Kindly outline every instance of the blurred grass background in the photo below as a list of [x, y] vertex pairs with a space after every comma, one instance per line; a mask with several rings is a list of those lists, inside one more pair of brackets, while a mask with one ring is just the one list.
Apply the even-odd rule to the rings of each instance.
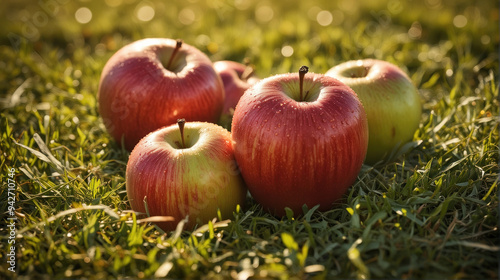
[[2, 11], [2, 43], [17, 48], [24, 38], [38, 50], [49, 48], [71, 54], [78, 52], [97, 56], [108, 56], [118, 48], [131, 41], [147, 37], [179, 37], [210, 55], [214, 60], [225, 59], [240, 61], [247, 56], [258, 64], [261, 75], [267, 75], [277, 72], [289, 71], [291, 67], [305, 63], [310, 64], [322, 73], [335, 64], [344, 60], [370, 57], [391, 60], [401, 65], [415, 68], [426, 62], [434, 61], [449, 69], [455, 60], [449, 61], [446, 54], [451, 48], [466, 45], [468, 49], [456, 49], [464, 54], [471, 51], [484, 56], [498, 51], [498, 3], [491, 1], [478, 2], [437, 0], [415, 1], [394, 0], [386, 1], [295, 1], [218, 0], [207, 2], [193, 0], [181, 1], [138, 1], [120, 0], [71, 2], [62, 0], [44, 1], [7, 1]]
[[[22, 0], [3, 1], [0, 13], [0, 131], [1, 135], [0, 256], [4, 260], [8, 249], [6, 220], [8, 207], [5, 181], [10, 168], [16, 168], [17, 263], [16, 274], [9, 272], [5, 260], [0, 264], [0, 276], [25, 279], [80, 278], [96, 279], [129, 277], [136, 278], [168, 277], [173, 278], [303, 278], [441, 278], [498, 279], [498, 87], [499, 3], [495, 1], [408, 0], [364, 1], [347, 0], [269, 1], [263, 0], [161, 1], [108, 0], [102, 1]], [[100, 73], [108, 58], [125, 44], [146, 37], [179, 38], [203, 51], [214, 61], [225, 59], [241, 61], [248, 56], [260, 77], [297, 70], [300, 65], [309, 65], [312, 72], [322, 73], [340, 62], [368, 57], [391, 61], [406, 71], [420, 90], [424, 111], [421, 124], [409, 149], [395, 157], [393, 161], [365, 167], [341, 206], [323, 213], [306, 208], [300, 219], [271, 217], [249, 198], [247, 207], [236, 212], [232, 223], [221, 222], [202, 226], [195, 232], [178, 231], [165, 234], [146, 223], [137, 220], [129, 210], [123, 178], [128, 154], [109, 138], [98, 115], [96, 97]]]

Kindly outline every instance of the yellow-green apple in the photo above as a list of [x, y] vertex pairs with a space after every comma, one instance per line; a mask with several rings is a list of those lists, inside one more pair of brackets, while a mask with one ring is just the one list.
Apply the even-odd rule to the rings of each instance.
[[368, 127], [365, 113], [361, 103], [352, 89], [335, 79], [321, 74], [310, 73], [306, 75], [307, 67], [303, 66], [298, 73], [281, 74], [266, 78], [249, 88], [241, 98], [235, 110], [232, 125], [232, 133], [235, 156], [248, 189], [256, 201], [272, 213], [279, 216], [285, 214], [285, 206], [300, 214], [303, 205], [310, 207], [320, 204], [319, 210], [330, 209], [355, 181], [365, 158], [368, 141]]
[[243, 93], [252, 85], [261, 80], [255, 75], [253, 67], [248, 64], [247, 65], [234, 61], [224, 60], [222, 61], [217, 61], [213, 64], [216, 71], [220, 76], [223, 82], [225, 91], [225, 100], [222, 113], [225, 114], [230, 115], [236, 106]]
[[102, 71], [98, 92], [99, 112], [108, 131], [119, 144], [123, 139], [126, 149], [131, 150], [140, 139], [150, 132], [167, 125], [175, 124], [177, 119], [181, 117], [189, 121], [196, 121], [217, 122], [222, 111], [224, 100], [224, 90], [221, 78], [215, 71], [212, 63], [206, 55], [198, 49], [179, 40], [163, 38], [150, 38], [136, 41], [123, 47], [108, 60]]
[[131, 207], [136, 212], [147, 213], [151, 216], [170, 216], [174, 218], [174, 222], [162, 222], [157, 224], [166, 231], [174, 230], [178, 222], [188, 216], [187, 228], [191, 229], [197, 224], [204, 224], [216, 217], [219, 209], [223, 219], [230, 218], [237, 205], [244, 206], [247, 191], [234, 157], [231, 135], [227, 130], [213, 123], [201, 122], [188, 122], [184, 124], [184, 120], [179, 120], [178, 125], [174, 124], [152, 132], [142, 139], [134, 148], [129, 157], [126, 172], [126, 188]]
[[372, 59], [364, 59], [366, 60], [349, 61], [338, 65], [327, 71], [325, 75], [338, 79], [353, 89], [356, 93], [364, 106], [367, 116], [369, 128], [369, 140], [366, 163], [372, 164], [384, 159], [402, 144], [412, 140], [414, 133], [419, 126], [421, 115], [421, 106], [420, 97], [417, 89], [404, 71], [394, 64], [385, 61]]

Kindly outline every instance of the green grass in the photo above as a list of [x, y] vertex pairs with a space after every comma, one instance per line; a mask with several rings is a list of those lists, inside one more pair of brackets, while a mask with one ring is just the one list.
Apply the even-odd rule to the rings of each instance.
[[[0, 177], [3, 185], [0, 191], [0, 278], [38, 279], [69, 278], [233, 278], [244, 277], [287, 279], [356, 278], [495, 279], [499, 278], [498, 199], [498, 96], [499, 4], [495, 1], [388, 1], [259, 1], [77, 1], [6, 1], [0, 13], [0, 108]], [[164, 233], [130, 211], [125, 190], [125, 168], [129, 154], [109, 137], [98, 114], [96, 95], [101, 70], [109, 57], [123, 45], [144, 37], [180, 38], [202, 50], [213, 60], [250, 58], [260, 77], [292, 71], [305, 64], [314, 72], [323, 73], [339, 62], [367, 57], [383, 59], [395, 63], [408, 72], [420, 91], [424, 112], [412, 142], [391, 160], [363, 168], [342, 202], [325, 213], [306, 208], [298, 218], [270, 216], [250, 198], [243, 209], [235, 209], [233, 220], [208, 223], [191, 232], [183, 230], [181, 223], [176, 232]], [[10, 272], [6, 254], [10, 253], [9, 196], [15, 197], [16, 235], [16, 273]], [[140, 22], [135, 15], [139, 7], [148, 4], [155, 8], [155, 17], [147, 22]], [[85, 24], [77, 24], [74, 13], [82, 6], [90, 8], [93, 20]], [[334, 16], [329, 27], [319, 25], [315, 17], [322, 9], [331, 11]], [[8, 193], [9, 172], [13, 168], [16, 189]], [[293, 55], [285, 58], [281, 53], [282, 46], [293, 46]], [[274, 16], [267, 21], [264, 5], [272, 7]], [[105, 3], [120, 5], [111, 9]]]

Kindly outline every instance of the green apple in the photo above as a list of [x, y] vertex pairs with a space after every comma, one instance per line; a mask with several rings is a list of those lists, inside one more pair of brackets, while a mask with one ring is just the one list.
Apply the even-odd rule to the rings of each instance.
[[354, 90], [361, 101], [367, 114], [369, 133], [369, 142], [365, 163], [372, 164], [387, 158], [392, 152], [403, 144], [412, 140], [414, 133], [419, 125], [422, 111], [420, 97], [417, 89], [405, 72], [395, 65], [386, 61], [371, 59], [349, 61], [338, 65], [327, 71], [325, 75], [333, 77], [344, 83]]

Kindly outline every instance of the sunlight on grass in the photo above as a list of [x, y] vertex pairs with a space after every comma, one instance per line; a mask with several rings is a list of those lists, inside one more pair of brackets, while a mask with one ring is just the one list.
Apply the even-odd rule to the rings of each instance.
[[[5, 261], [0, 264], [0, 278], [10, 279], [13, 274], [30, 278], [187, 278], [312, 278], [317, 279], [346, 278], [447, 278], [498, 279], [498, 128], [498, 92], [499, 6], [497, 2], [483, 1], [479, 3], [445, 0], [407, 1], [234, 1], [224, 0], [208, 1], [24, 1], [6, 1], [0, 13], [0, 91], [1, 176], [3, 187], [0, 191], [1, 234], [0, 255], [6, 261], [13, 245], [15, 272], [10, 271], [11, 264]], [[164, 233], [151, 223], [160, 217], [142, 219], [130, 210], [125, 188], [125, 170], [129, 153], [110, 138], [98, 113], [96, 95], [103, 66], [112, 54], [128, 43], [146, 37], [180, 38], [204, 52], [214, 61], [226, 59], [241, 62], [248, 57], [260, 78], [293, 70], [308, 64], [312, 72], [323, 73], [336, 64], [352, 59], [375, 58], [390, 61], [405, 70], [419, 89], [424, 113], [412, 140], [388, 160], [372, 166], [365, 165], [343, 200], [324, 213], [306, 206], [297, 218], [290, 212], [280, 218], [268, 214], [249, 196], [246, 205], [236, 209], [231, 220], [214, 220], [191, 231], [185, 230], [182, 221], [174, 232]], [[14, 216], [15, 229], [7, 225]], [[15, 189], [7, 188], [9, 182], [15, 183]]]

